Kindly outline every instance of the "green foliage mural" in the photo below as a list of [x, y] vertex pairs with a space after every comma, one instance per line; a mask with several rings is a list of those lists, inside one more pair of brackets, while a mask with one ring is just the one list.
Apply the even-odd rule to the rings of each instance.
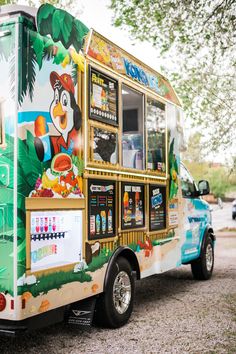
[[179, 169], [175, 154], [174, 153], [174, 146], [175, 140], [174, 138], [171, 142], [170, 146], [169, 155], [169, 162], [170, 180], [170, 191], [169, 195], [170, 199], [171, 199], [177, 196], [178, 188], [178, 179]]
[[67, 12], [63, 10], [58, 9], [53, 6], [49, 4], [43, 4], [39, 9], [37, 15], [37, 20], [38, 32], [42, 35], [50, 35], [55, 42], [60, 41], [67, 50], [72, 45], [78, 53], [82, 47], [84, 38], [89, 30], [82, 22], [75, 18]]
[[[20, 50], [22, 51], [21, 55], [22, 61], [21, 68], [22, 76], [19, 84], [18, 99], [19, 104], [21, 105], [28, 91], [31, 101], [33, 101], [34, 88], [36, 76], [36, 64], [41, 69], [44, 61], [47, 61], [53, 59], [53, 63], [60, 64], [64, 67], [69, 64], [73, 66], [73, 74], [72, 78], [75, 86], [77, 83], [77, 69], [78, 65], [72, 58], [73, 52], [69, 52], [60, 42], [55, 43], [51, 38], [42, 36], [38, 33], [33, 30], [24, 27], [23, 29], [24, 33], [23, 37], [24, 37], [23, 41], [26, 41], [29, 33], [29, 45], [23, 45]], [[25, 65], [25, 60], [27, 61], [27, 65]]]
[[[104, 247], [98, 256], [93, 257], [92, 261], [87, 268], [75, 273], [76, 272], [70, 271], [58, 271], [54, 273], [44, 275], [40, 275], [37, 279], [36, 283], [31, 285], [23, 285], [18, 287], [18, 293], [22, 294], [27, 291], [30, 291], [33, 296], [35, 297], [42, 293], [46, 294], [53, 289], [60, 289], [64, 283], [65, 284], [72, 282], [78, 282], [82, 283], [87, 282], [92, 282], [92, 273], [99, 269], [103, 267], [104, 264], [108, 262], [112, 252]], [[1, 278], [1, 269], [0, 271], [0, 280]]]
[[[13, 217], [14, 209], [14, 198], [13, 194], [14, 180], [13, 170], [14, 160], [14, 144], [13, 139], [6, 134], [4, 144], [0, 149], [0, 202], [0, 291], [6, 291], [13, 294], [13, 239], [14, 221]], [[1, 33], [4, 35], [0, 37], [0, 63], [2, 71], [1, 75], [0, 92], [1, 101], [5, 103], [5, 114], [8, 118], [3, 121], [3, 127], [5, 131], [9, 128], [10, 120], [12, 120], [11, 111], [7, 105], [14, 101], [15, 83], [15, 58], [14, 54], [15, 42], [15, 30], [13, 25], [9, 24], [5, 24], [0, 26]]]
[[[27, 21], [27, 27], [22, 25], [21, 30], [22, 46], [20, 46], [20, 52], [21, 64], [20, 62], [22, 76], [19, 84], [18, 101], [20, 105], [21, 105], [28, 91], [32, 102], [33, 96], [36, 73], [36, 64], [41, 70], [44, 60], [49, 60], [53, 58], [53, 63], [60, 65], [64, 67], [69, 64], [73, 66], [72, 75], [74, 86], [77, 82], [77, 71], [78, 65], [83, 65], [81, 57], [78, 53], [82, 47], [84, 39], [89, 30], [84, 24], [65, 11], [57, 8], [49, 4], [44, 4], [39, 9], [37, 15], [37, 19], [38, 33], [34, 28], [32, 22]], [[25, 60], [27, 61], [27, 65], [25, 65]]]
[[9, 173], [7, 187], [6, 184], [6, 180], [3, 173], [0, 174], [0, 184], [3, 186], [0, 189], [0, 232], [0, 291], [7, 291], [13, 294], [13, 227], [14, 223], [13, 216], [14, 209], [13, 194], [13, 187], [14, 183], [13, 172], [13, 142], [11, 138], [7, 136], [6, 139], [6, 149], [1, 154], [0, 162], [2, 166], [8, 166]]

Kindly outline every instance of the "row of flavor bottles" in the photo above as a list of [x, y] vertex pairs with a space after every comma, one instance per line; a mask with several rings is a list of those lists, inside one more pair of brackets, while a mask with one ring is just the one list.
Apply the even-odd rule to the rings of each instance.
[[32, 234], [37, 233], [60, 232], [65, 231], [64, 228], [64, 218], [63, 216], [57, 217], [59, 216], [54, 216], [50, 217], [31, 217], [31, 232]]
[[113, 232], [113, 227], [112, 210], [109, 210], [106, 216], [106, 211], [102, 210], [104, 211], [99, 212], [101, 213], [96, 215], [91, 215], [90, 218], [90, 232], [91, 236], [96, 234], [105, 233], [106, 233], [106, 227], [109, 234]]

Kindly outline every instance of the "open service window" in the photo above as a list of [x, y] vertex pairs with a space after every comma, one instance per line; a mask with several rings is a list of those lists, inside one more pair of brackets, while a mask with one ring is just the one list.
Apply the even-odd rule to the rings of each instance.
[[30, 230], [30, 244], [31, 266], [31, 272], [45, 270], [54, 267], [61, 267], [73, 263], [82, 261], [82, 210], [58, 210], [56, 211], [35, 211], [30, 213], [30, 221], [31, 225]]
[[144, 95], [132, 89], [125, 85], [122, 85], [122, 106], [123, 110], [122, 133], [122, 157], [123, 155], [122, 163], [123, 167], [136, 169], [143, 170], [145, 166], [144, 136]]
[[166, 124], [165, 105], [158, 101], [148, 98], [147, 101], [147, 115], [146, 120], [147, 142], [147, 169], [150, 170], [164, 172], [166, 171]]

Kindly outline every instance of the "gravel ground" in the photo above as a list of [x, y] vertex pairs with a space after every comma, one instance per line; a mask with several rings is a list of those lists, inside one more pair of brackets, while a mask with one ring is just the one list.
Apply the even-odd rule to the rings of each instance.
[[0, 353], [24, 353], [41, 354], [46, 353], [50, 354], [88, 353], [106, 354], [119, 353], [195, 353], [219, 353], [236, 354], [236, 233], [218, 233], [216, 252], [215, 272], [211, 280], [203, 282], [194, 281], [188, 266], [167, 273], [160, 276], [154, 276], [137, 283], [134, 311], [129, 323], [122, 328], [115, 330], [93, 328], [86, 330], [72, 329], [66, 325], [60, 324], [16, 339], [0, 338]]

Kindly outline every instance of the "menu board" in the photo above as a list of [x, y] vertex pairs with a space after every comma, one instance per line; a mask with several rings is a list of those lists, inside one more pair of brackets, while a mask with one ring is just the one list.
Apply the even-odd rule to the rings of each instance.
[[88, 183], [88, 201], [89, 221], [88, 236], [89, 240], [100, 239], [100, 238], [111, 237], [115, 236], [115, 216], [116, 212], [115, 207], [115, 193], [116, 195], [115, 186], [115, 182], [111, 181], [89, 180]]
[[144, 202], [144, 184], [138, 184], [122, 183], [121, 191], [122, 195], [122, 229], [130, 229], [144, 227], [145, 223]]
[[92, 143], [93, 155], [93, 160], [96, 161], [100, 161], [113, 164], [117, 164], [118, 160], [118, 141], [117, 134], [110, 131], [98, 128], [92, 127], [93, 131], [93, 135], [92, 133], [93, 138], [91, 142]]
[[172, 199], [170, 203], [169, 204], [169, 226], [172, 227], [177, 227], [178, 225], [178, 201]]
[[149, 204], [150, 222], [149, 226], [151, 231], [158, 230], [162, 230], [166, 228], [166, 186], [150, 185], [149, 188]]
[[90, 112], [90, 118], [98, 120], [105, 123], [117, 126], [118, 124], [118, 81], [111, 78], [107, 76], [92, 68], [90, 68], [90, 94], [89, 98], [90, 98], [89, 104]]

